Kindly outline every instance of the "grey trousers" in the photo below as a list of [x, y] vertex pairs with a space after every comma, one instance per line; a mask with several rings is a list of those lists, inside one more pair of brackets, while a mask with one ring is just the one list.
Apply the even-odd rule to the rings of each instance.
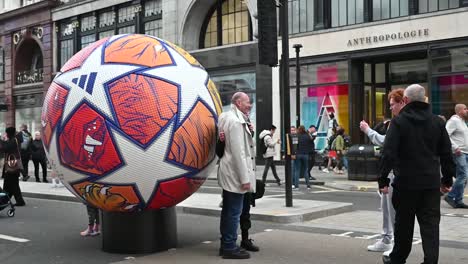
[[390, 182], [389, 190], [388, 194], [381, 194], [381, 207], [383, 219], [382, 225], [383, 231], [383, 239], [385, 243], [391, 243], [393, 237], [395, 221], [395, 210], [392, 203], [393, 188], [391, 184], [393, 183], [394, 177], [393, 172], [392, 171], [389, 176]]

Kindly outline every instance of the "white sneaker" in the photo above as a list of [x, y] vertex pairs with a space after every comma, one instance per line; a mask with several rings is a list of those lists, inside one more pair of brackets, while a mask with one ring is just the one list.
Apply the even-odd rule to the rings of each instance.
[[384, 256], [388, 256], [389, 257], [393, 249], [393, 245], [392, 244], [392, 248], [388, 250], [383, 253]]
[[329, 170], [326, 168], [322, 170], [323, 172], [328, 173], [329, 173]]
[[368, 251], [377, 252], [384, 252], [392, 249], [393, 248], [393, 244], [389, 243], [384, 243], [382, 239], [380, 239], [375, 244], [367, 246]]

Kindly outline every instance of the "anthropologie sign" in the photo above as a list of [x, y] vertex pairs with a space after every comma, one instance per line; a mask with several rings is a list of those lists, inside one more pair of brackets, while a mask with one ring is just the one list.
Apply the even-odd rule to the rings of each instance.
[[426, 29], [417, 29], [413, 30], [382, 34], [363, 37], [350, 39], [346, 42], [348, 47], [355, 47], [364, 45], [369, 44], [374, 44], [387, 42], [397, 40], [403, 40], [421, 38], [429, 36], [429, 29], [425, 28]]

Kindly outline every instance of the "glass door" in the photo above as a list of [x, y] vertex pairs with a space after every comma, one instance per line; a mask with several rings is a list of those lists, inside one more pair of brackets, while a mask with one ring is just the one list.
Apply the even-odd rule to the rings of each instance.
[[388, 67], [386, 63], [364, 63], [364, 104], [363, 119], [367, 121], [370, 126], [373, 127], [380, 122], [384, 120], [387, 113], [388, 104], [386, 99], [387, 97], [388, 86], [387, 81], [387, 75]]

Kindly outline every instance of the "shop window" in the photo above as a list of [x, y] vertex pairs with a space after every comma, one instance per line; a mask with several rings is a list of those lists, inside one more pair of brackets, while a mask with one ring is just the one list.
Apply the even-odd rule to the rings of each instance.
[[[346, 133], [349, 133], [349, 85], [345, 83], [343, 84], [335, 84], [304, 87], [300, 88], [299, 102], [300, 106], [300, 124], [308, 127], [311, 125], [316, 125], [317, 129], [316, 149], [324, 149], [327, 143], [327, 136], [329, 129], [330, 114], [333, 113], [339, 125], [344, 128]], [[295, 125], [296, 121], [296, 89], [290, 89], [291, 107], [290, 105], [291, 113], [291, 125]]]
[[108, 11], [110, 12], [106, 12], [99, 14], [99, 27], [102, 28], [114, 25], [115, 23], [115, 15], [114, 11]]
[[126, 34], [135, 33], [135, 26], [133, 25], [131, 26], [123, 27], [118, 29], [118, 34]]
[[445, 116], [448, 120], [454, 113], [454, 108], [456, 104], [468, 102], [468, 74], [456, 74], [458, 75], [436, 77], [432, 79], [431, 88], [431, 104], [433, 113]]
[[73, 55], [73, 39], [68, 39], [66, 40], [62, 40], [60, 43], [60, 66], [63, 66]]
[[301, 76], [299, 102], [296, 102], [295, 67], [290, 68], [290, 75], [292, 82], [290, 83], [291, 115], [292, 125], [295, 125], [296, 115], [296, 104], [300, 104], [300, 123], [306, 126], [315, 125], [318, 130], [318, 136], [316, 142], [316, 148], [321, 149], [325, 147], [327, 135], [329, 118], [331, 113], [334, 113], [339, 124], [348, 132], [349, 126], [349, 104], [348, 63], [345, 61], [306, 65], [301, 66]]
[[133, 6], [129, 6], [125, 7], [119, 8], [118, 13], [118, 23], [123, 23], [133, 21], [135, 18], [135, 7]]
[[418, 8], [419, 13], [424, 13], [433, 12], [441, 10], [451, 9], [453, 8], [457, 8], [461, 5], [459, 0], [418, 0], [419, 2]]
[[95, 34], [91, 34], [91, 35], [82, 36], [81, 39], [81, 48], [84, 48], [90, 44], [96, 41], [96, 39]]
[[292, 34], [304, 32], [313, 31], [314, 27], [314, 0], [289, 0], [288, 5], [289, 3], [288, 10], [289, 14], [288, 15], [289, 21], [288, 26], [289, 24], [289, 34]]
[[94, 30], [96, 27], [96, 17], [94, 16], [88, 16], [81, 18], [81, 22], [80, 24], [81, 28], [81, 32], [86, 32], [92, 30]]
[[468, 60], [468, 47], [464, 47], [462, 48], [440, 49], [431, 51], [432, 65], [432, 73], [435, 74], [457, 72], [461, 72], [468, 71], [468, 64], [466, 63]]
[[372, 9], [373, 21], [375, 21], [392, 18], [404, 16], [409, 16], [409, 0], [372, 0]]
[[145, 34], [153, 36], [160, 37], [162, 36], [162, 20], [160, 19], [158, 20], [150, 21], [145, 23]]
[[144, 13], [145, 15], [143, 19], [144, 25], [144, 33], [148, 35], [159, 37], [162, 37], [162, 5], [161, 0], [153, 0], [151, 1], [146, 1], [144, 7]]
[[216, 73], [211, 79], [215, 84], [219, 92], [223, 107], [223, 112], [229, 111], [232, 97], [234, 93], [239, 92], [243, 92], [249, 95], [252, 105], [250, 116], [249, 117], [255, 128], [256, 126], [256, 76], [254, 72], [249, 72], [247, 73], [242, 73], [226, 75], [220, 75], [216, 76]]
[[153, 16], [157, 15], [161, 15], [162, 11], [162, 7], [161, 0], [153, 0], [149, 1], [146, 1], [145, 4], [145, 17]]
[[108, 31], [104, 31], [99, 33], [99, 39], [103, 39], [104, 38], [113, 36], [115, 34], [114, 31], [115, 30], [110, 30]]
[[427, 82], [427, 62], [426, 58], [421, 60], [411, 60], [405, 61], [393, 62], [389, 64], [390, 72], [390, 79], [391, 83], [395, 85], [402, 84], [409, 84], [416, 83]]
[[[304, 86], [316, 84], [331, 83], [344, 82], [348, 81], [348, 63], [345, 61], [341, 61], [339, 62], [333, 62], [329, 63], [317, 64], [301, 65], [300, 70], [301, 71], [300, 78], [300, 82], [301, 86]], [[296, 67], [290, 67], [290, 86], [295, 87], [296, 83]]]
[[364, 22], [364, 0], [331, 0], [331, 26], [336, 27], [355, 24], [362, 23]]
[[28, 130], [32, 132], [41, 131], [42, 128], [41, 123], [41, 115], [42, 107], [25, 107], [27, 108], [16, 109], [15, 112], [15, 122], [18, 126], [22, 124], [26, 124], [28, 126]]
[[[238, 0], [224, 0], [220, 9], [217, 5], [213, 7], [209, 17], [206, 20], [204, 24], [204, 33], [200, 44], [203, 48], [244, 42], [252, 40], [251, 23], [248, 9], [244, 1]], [[221, 21], [221, 23], [217, 22]]]

